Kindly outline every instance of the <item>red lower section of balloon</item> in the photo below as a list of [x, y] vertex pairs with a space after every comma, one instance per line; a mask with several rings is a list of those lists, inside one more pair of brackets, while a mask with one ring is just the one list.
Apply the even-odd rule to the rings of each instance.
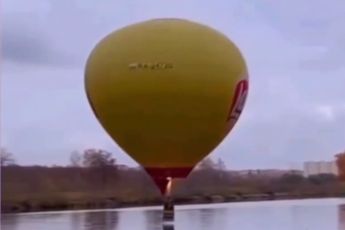
[[145, 167], [145, 169], [149, 175], [150, 174], [153, 177], [166, 177], [179, 178], [183, 178], [187, 177], [190, 172], [192, 171], [193, 167], [178, 167], [168, 168], [150, 167]]
[[146, 167], [145, 169], [147, 173], [151, 176], [160, 190], [162, 194], [166, 194], [166, 189], [168, 182], [168, 177], [175, 178], [184, 178], [188, 176], [189, 174], [193, 169], [193, 167], [184, 167], [164, 168], [150, 167]]

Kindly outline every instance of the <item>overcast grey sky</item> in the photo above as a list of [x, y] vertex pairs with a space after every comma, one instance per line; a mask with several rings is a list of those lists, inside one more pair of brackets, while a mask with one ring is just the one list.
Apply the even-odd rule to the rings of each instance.
[[86, 0], [2, 0], [2, 50], [1, 119], [2, 145], [15, 154], [17, 162], [21, 164], [68, 164], [71, 151], [92, 147], [107, 149], [122, 163], [134, 165], [134, 161], [127, 157], [106, 134], [92, 113], [84, 93], [83, 74], [85, 61], [90, 51], [101, 38], [114, 30], [132, 23], [148, 19], [164, 17], [174, 17], [185, 18], [212, 26], [229, 36], [241, 49], [247, 61], [250, 74], [250, 92], [245, 109], [237, 125], [223, 143], [212, 153], [212, 157], [221, 157], [230, 168], [287, 168], [307, 160], [332, 160], [334, 154], [345, 149], [345, 2], [341, 0], [297, 0], [287, 1], [265, 0], [199, 0], [177, 1], [145, 0], [106, 0], [102, 1]]

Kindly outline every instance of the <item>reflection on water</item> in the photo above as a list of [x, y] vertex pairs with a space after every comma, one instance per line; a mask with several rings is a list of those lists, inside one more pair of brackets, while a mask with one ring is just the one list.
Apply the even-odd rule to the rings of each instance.
[[174, 225], [172, 224], [165, 224], [167, 225], [163, 225], [163, 230], [174, 230]]
[[341, 204], [343, 205], [339, 205], [338, 208], [338, 230], [345, 230], [345, 204]]
[[310, 229], [317, 230], [345, 230], [345, 199], [326, 199], [316, 200], [284, 201], [254, 202], [208, 205], [182, 206], [176, 207], [176, 213], [174, 225], [168, 224], [162, 225], [162, 212], [161, 207], [112, 210], [66, 212], [7, 215], [2, 215], [1, 228], [5, 230], [44, 230], [48, 229], [53, 230], [96, 230], [100, 229], [109, 230], [126, 230], [130, 229], [139, 230], [218, 230], [226, 229], [257, 230], [306, 230]]
[[215, 223], [215, 217], [219, 210], [217, 208], [216, 210], [210, 209], [200, 209], [202, 210], [197, 210], [196, 215], [197, 213], [196, 218], [198, 224], [199, 229], [212, 229]]
[[93, 230], [97, 229], [110, 230], [116, 229], [118, 222], [118, 213], [116, 212], [97, 212], [91, 213], [93, 212], [87, 212], [89, 213], [85, 213], [84, 225], [84, 229], [87, 230]]
[[152, 210], [150, 211], [146, 211], [145, 214], [145, 226], [146, 230], [162, 230], [162, 223], [161, 225], [162, 219], [162, 212], [159, 210]]
[[173, 223], [169, 223], [167, 224], [163, 224], [163, 230], [175, 230], [175, 225]]
[[84, 222], [83, 221], [83, 216], [78, 214], [79, 213], [72, 213], [70, 216], [71, 224], [71, 228], [75, 229], [76, 230], [82, 230], [83, 228], [83, 227], [80, 223]]
[[17, 220], [18, 220], [17, 216], [13, 215], [6, 217], [4, 222], [6, 223], [6, 224], [3, 226], [2, 222], [3, 224], [3, 218], [2, 216], [1, 223], [1, 229], [5, 229], [5, 227], [3, 227], [6, 226], [6, 230], [16, 230], [17, 228]]
[[182, 219], [186, 222], [189, 220], [193, 220], [190, 227], [194, 227], [192, 229], [204, 230], [213, 229], [223, 229], [225, 221], [226, 222], [226, 218], [230, 218], [231, 214], [231, 212], [227, 212], [227, 209], [218, 207], [218, 208], [214, 209], [212, 208], [200, 209], [184, 210], [184, 212], [180, 214], [182, 215], [183, 213], [184, 218]]

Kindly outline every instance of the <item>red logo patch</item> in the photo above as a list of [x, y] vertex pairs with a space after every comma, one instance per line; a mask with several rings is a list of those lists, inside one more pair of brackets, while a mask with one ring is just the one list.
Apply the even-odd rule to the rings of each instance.
[[234, 97], [227, 117], [227, 121], [231, 121], [236, 122], [239, 117], [244, 107], [248, 92], [248, 81], [246, 80], [242, 80], [237, 84]]

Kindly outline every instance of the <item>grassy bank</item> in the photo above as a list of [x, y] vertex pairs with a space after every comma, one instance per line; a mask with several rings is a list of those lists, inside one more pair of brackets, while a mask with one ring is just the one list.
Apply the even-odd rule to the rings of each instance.
[[[144, 200], [136, 201], [120, 201], [110, 198], [99, 199], [70, 200], [53, 199], [53, 197], [48, 200], [33, 200], [10, 202], [5, 202], [2, 206], [2, 213], [36, 212], [45, 211], [55, 211], [76, 210], [99, 209], [106, 209], [149, 206], [162, 205], [161, 199]], [[199, 196], [180, 198], [175, 198], [174, 202], [176, 205], [199, 204], [221, 203], [230, 202], [242, 202], [257, 201], [280, 200], [300, 199], [321, 198], [344, 197], [344, 195], [338, 195], [338, 196], [323, 194], [275, 194], [271, 195], [267, 194], [255, 194], [247, 195], [245, 194], [241, 196], [236, 195], [228, 196], [221, 196], [217, 195], [209, 196]]]
[[[117, 167], [95, 168], [67, 167], [32, 167], [8, 166], [2, 168], [1, 181], [1, 211], [7, 213], [20, 212], [62, 210], [85, 209], [114, 208], [137, 206], [157, 205], [162, 203], [161, 197], [152, 180], [139, 168], [121, 168]], [[321, 175], [307, 178], [295, 173], [287, 172], [277, 175], [247, 174], [243, 175], [232, 171], [221, 170], [216, 168], [204, 168], [194, 171], [185, 181], [180, 181], [174, 185], [173, 195], [176, 203], [181, 204], [252, 201], [282, 199], [318, 198], [327, 197], [343, 197], [345, 190], [345, 185], [332, 175]]]

